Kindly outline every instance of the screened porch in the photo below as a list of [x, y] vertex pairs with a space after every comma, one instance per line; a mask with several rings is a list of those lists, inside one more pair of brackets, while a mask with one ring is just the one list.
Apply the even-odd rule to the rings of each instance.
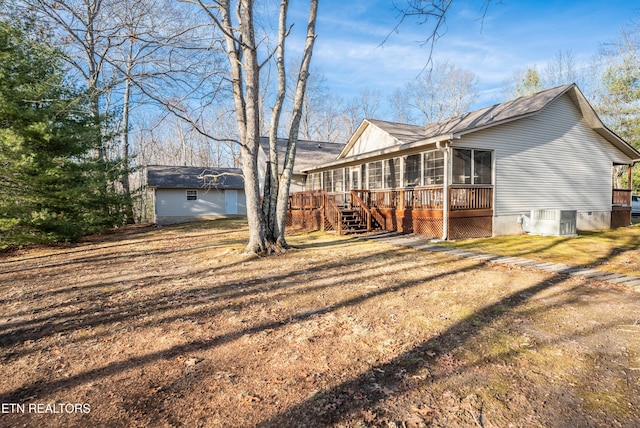
[[292, 194], [290, 198], [290, 224], [299, 227], [337, 231], [341, 233], [369, 231], [376, 229], [422, 234], [435, 238], [459, 239], [469, 237], [483, 237], [492, 235], [493, 197], [492, 151], [454, 148], [448, 152], [441, 150], [433, 150], [355, 164], [340, 166], [310, 173], [307, 178], [307, 191]]

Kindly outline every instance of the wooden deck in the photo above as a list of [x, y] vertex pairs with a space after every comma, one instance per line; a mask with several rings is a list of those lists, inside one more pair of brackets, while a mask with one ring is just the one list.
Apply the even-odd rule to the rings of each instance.
[[[329, 193], [320, 190], [291, 193], [289, 201], [288, 226], [310, 230], [334, 230], [340, 234], [367, 231], [378, 229], [408, 233], [416, 233], [435, 238], [442, 238], [445, 225], [444, 212], [445, 188], [441, 187], [422, 187], [388, 190], [355, 190], [345, 193]], [[493, 188], [489, 186], [450, 186], [448, 190], [448, 239], [457, 239], [492, 236], [493, 216]], [[623, 189], [613, 189], [612, 194], [611, 227], [616, 228], [631, 225], [631, 190]], [[348, 212], [349, 221], [344, 220]], [[358, 225], [353, 218], [358, 219]]]
[[[342, 210], [355, 211], [363, 223], [362, 229], [369, 231], [376, 228], [386, 230], [420, 234], [435, 238], [442, 237], [444, 225], [444, 205], [445, 193], [443, 187], [421, 187], [389, 190], [353, 190], [347, 193], [330, 194], [323, 191], [298, 192], [291, 195], [289, 207], [291, 226], [307, 228], [309, 224], [322, 225], [321, 230], [335, 230], [340, 234], [344, 232], [344, 223], [341, 216]], [[492, 236], [492, 211], [493, 187], [459, 186], [450, 186], [448, 193], [449, 227], [448, 234], [451, 239]]]
[[611, 228], [615, 228], [629, 226], [631, 223], [631, 204], [632, 190], [628, 189], [614, 189], [612, 196]]

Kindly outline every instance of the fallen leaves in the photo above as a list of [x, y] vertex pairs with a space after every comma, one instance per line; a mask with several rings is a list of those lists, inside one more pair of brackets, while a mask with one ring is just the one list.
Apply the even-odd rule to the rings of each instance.
[[[136, 234], [110, 237], [110, 242], [49, 250], [31, 259], [27, 251], [0, 263], [0, 294], [2, 301], [0, 362], [4, 376], [0, 383], [2, 396], [27, 400], [84, 400], [101, 405], [87, 420], [46, 421], [48, 425], [117, 426], [343, 426], [347, 427], [506, 426], [521, 419], [531, 426], [553, 425], [555, 417], [565, 417], [557, 425], [573, 425], [572, 417], [585, 425], [615, 426], [614, 419], [632, 427], [640, 414], [640, 347], [637, 340], [638, 299], [609, 291], [586, 289], [576, 280], [561, 281], [547, 273], [483, 265], [446, 256], [320, 233], [290, 237], [305, 248], [272, 257], [248, 258], [241, 253], [242, 229], [222, 230], [213, 224], [151, 229]], [[5, 415], [7, 425], [41, 425], [42, 421]]]

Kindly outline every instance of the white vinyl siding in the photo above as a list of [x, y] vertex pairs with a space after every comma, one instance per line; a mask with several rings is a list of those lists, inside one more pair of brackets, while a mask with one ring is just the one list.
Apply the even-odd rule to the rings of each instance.
[[629, 159], [588, 126], [583, 120], [577, 109], [567, 96], [563, 96], [535, 116], [465, 136], [455, 145], [460, 147], [493, 150], [495, 170], [495, 216], [508, 215], [546, 208], [584, 211], [610, 211], [612, 188], [611, 171], [613, 162], [628, 162]]
[[[225, 209], [225, 191], [212, 189], [208, 190], [204, 189], [197, 190], [197, 200], [186, 200], [184, 189], [157, 189], [155, 197], [156, 199], [156, 217], [169, 217], [192, 218], [211, 216], [221, 216], [226, 214]], [[233, 190], [237, 193], [237, 214], [246, 214], [246, 199], [244, 189]]]
[[398, 141], [387, 133], [376, 126], [371, 124], [369, 124], [359, 137], [358, 139], [351, 148], [347, 156], [353, 156], [397, 145]]

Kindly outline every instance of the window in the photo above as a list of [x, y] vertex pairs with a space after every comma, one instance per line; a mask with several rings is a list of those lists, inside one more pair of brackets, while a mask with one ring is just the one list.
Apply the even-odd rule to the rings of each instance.
[[324, 171], [323, 174], [323, 189], [328, 192], [332, 192], [333, 190], [333, 171]]
[[425, 153], [424, 158], [425, 167], [424, 168], [424, 185], [430, 185], [443, 184], [444, 180], [444, 153], [438, 150], [439, 151], [434, 151]]
[[470, 150], [455, 149], [453, 152], [452, 167], [452, 184], [471, 184], [471, 155], [472, 151]]
[[367, 163], [368, 189], [378, 189], [382, 188], [382, 161], [375, 162]]
[[360, 174], [361, 170], [360, 166], [356, 167], [352, 167], [350, 170], [351, 178], [351, 189], [359, 189], [360, 183]]
[[342, 168], [335, 170], [333, 172], [333, 182], [334, 186], [333, 191], [336, 192], [343, 192], [344, 190], [344, 170], [345, 169]]
[[400, 158], [396, 158], [392, 159], [385, 160], [385, 188], [395, 188], [400, 186]]
[[492, 155], [490, 151], [463, 149], [454, 149], [452, 163], [452, 180], [453, 184], [492, 184]]
[[404, 177], [406, 187], [412, 187], [421, 185], [421, 168], [422, 154], [417, 154], [404, 157], [405, 162], [405, 166]]
[[310, 189], [308, 190], [318, 190], [322, 189], [321, 184], [321, 174], [319, 173], [312, 173], [310, 177]]
[[186, 196], [188, 201], [193, 201], [198, 199], [198, 195], [197, 190], [187, 190], [186, 192]]
[[492, 184], [492, 154], [490, 151], [486, 151], [474, 150], [474, 184]]

